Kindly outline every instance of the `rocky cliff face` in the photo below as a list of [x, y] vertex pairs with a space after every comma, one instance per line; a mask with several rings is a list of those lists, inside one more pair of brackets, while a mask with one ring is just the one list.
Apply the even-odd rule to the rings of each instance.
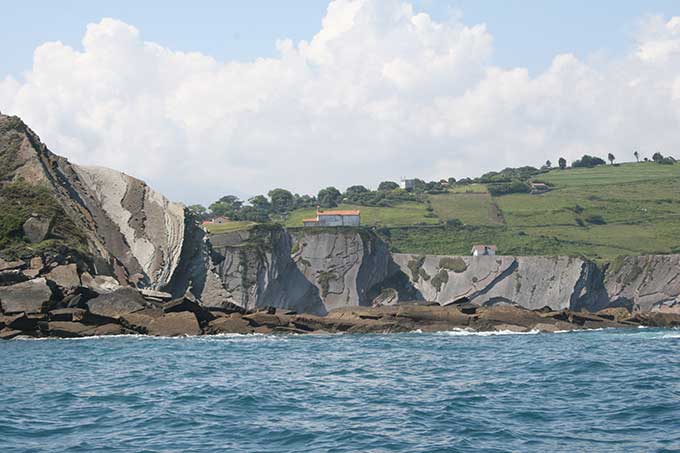
[[597, 269], [594, 264], [580, 259], [567, 257], [528, 257], [494, 256], [467, 257], [453, 256], [422, 256], [406, 254], [395, 254], [394, 258], [403, 273], [409, 276], [413, 284], [423, 299], [446, 305], [462, 301], [468, 301], [480, 305], [493, 305], [499, 303], [510, 303], [533, 309], [537, 309], [547, 306], [552, 309], [577, 308], [594, 308], [603, 304], [603, 293], [597, 279]]
[[654, 311], [680, 313], [680, 255], [650, 255], [652, 256], [622, 257], [617, 259], [607, 266], [604, 278], [604, 284], [611, 304], [629, 307], [643, 311]]
[[[17, 118], [0, 115], [0, 160], [2, 167], [0, 174], [0, 186], [13, 183], [39, 186], [48, 190], [41, 196], [54, 198], [85, 239], [87, 251], [91, 259], [87, 270], [93, 273], [114, 275], [121, 284], [135, 283], [140, 286], [160, 289], [168, 286], [179, 264], [186, 228], [183, 206], [169, 201], [139, 180], [113, 170], [77, 166], [49, 151], [36, 134]], [[37, 241], [50, 238], [47, 228]]]
[[[40, 213], [22, 212], [24, 237], [36, 245], [31, 251], [60, 236], [74, 236], [86, 250], [68, 250], [47, 256], [44, 251], [17, 261], [0, 261], [0, 287], [7, 287], [0, 296], [1, 307], [14, 313], [20, 305], [39, 303], [38, 311], [76, 296], [83, 300], [114, 289], [119, 285], [166, 291], [177, 298], [189, 290], [203, 306], [220, 309], [273, 307], [323, 315], [337, 308], [357, 306], [385, 306], [407, 301], [428, 301], [446, 305], [464, 301], [479, 305], [515, 304], [530, 309], [546, 308], [596, 311], [610, 306], [642, 311], [680, 312], [680, 255], [627, 257], [602, 266], [573, 257], [469, 257], [390, 254], [388, 246], [371, 231], [359, 228], [310, 229], [287, 231], [282, 228], [260, 226], [250, 230], [207, 237], [180, 204], [170, 202], [141, 181], [113, 170], [77, 166], [50, 152], [19, 118], [0, 115], [0, 190], [13, 185], [43, 188], [35, 197], [53, 199], [58, 207], [58, 221], [54, 209]], [[22, 297], [37, 287], [43, 294], [39, 297]], [[69, 229], [59, 228], [61, 223], [69, 223]]]

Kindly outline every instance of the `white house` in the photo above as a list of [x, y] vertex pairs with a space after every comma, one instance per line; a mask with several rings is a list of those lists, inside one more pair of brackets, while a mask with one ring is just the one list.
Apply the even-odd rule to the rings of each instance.
[[496, 256], [497, 247], [494, 245], [474, 245], [471, 250], [472, 256]]
[[317, 209], [316, 218], [303, 219], [303, 226], [307, 227], [320, 226], [328, 226], [332, 227], [339, 226], [360, 226], [360, 210], [346, 210], [324, 211]]

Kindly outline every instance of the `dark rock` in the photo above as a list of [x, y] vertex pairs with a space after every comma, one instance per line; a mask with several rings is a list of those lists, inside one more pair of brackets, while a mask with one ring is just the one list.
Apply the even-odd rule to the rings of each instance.
[[489, 307], [483, 307], [477, 312], [480, 321], [492, 324], [507, 324], [525, 327], [530, 327], [541, 322], [545, 322], [545, 318], [541, 317], [537, 312], [511, 305], [503, 305]]
[[119, 320], [124, 327], [135, 332], [143, 334], [148, 334], [149, 326], [153, 320], [163, 316], [163, 313], [157, 309], [144, 309], [144, 310], [132, 313], [122, 315]]
[[10, 328], [14, 330], [28, 331], [32, 331], [36, 329], [38, 321], [36, 318], [29, 317], [24, 313], [22, 313], [17, 315], [0, 317], [0, 326]]
[[40, 313], [46, 311], [50, 305], [52, 297], [52, 292], [45, 279], [41, 278], [20, 283], [10, 286], [0, 287], [0, 302], [3, 312], [7, 314], [24, 313]]
[[193, 313], [187, 312], [180, 312], [178, 313], [167, 313], [160, 317], [153, 319], [148, 326], [147, 330], [149, 335], [158, 336], [194, 336], [202, 334], [198, 321]]
[[642, 313], [637, 313], [629, 320], [652, 327], [671, 328], [680, 327], [680, 314], [659, 312], [646, 312]]
[[68, 322], [56, 321], [48, 323], [48, 333], [50, 336], [54, 336], [62, 338], [67, 338], [88, 336], [87, 331], [91, 330], [92, 326], [85, 325], [79, 322]]
[[476, 313], [479, 308], [479, 306], [469, 303], [462, 303], [457, 305], [458, 309], [464, 314], [471, 315]]
[[0, 330], [0, 340], [9, 340], [14, 338], [24, 333], [18, 330], [14, 330], [7, 328]]
[[77, 270], [77, 264], [70, 264], [64, 265], [57, 266], [44, 276], [48, 281], [52, 281], [60, 287], [65, 289], [80, 287], [81, 283]]
[[625, 307], [611, 307], [599, 311], [595, 314], [602, 318], [618, 322], [626, 321], [632, 316], [631, 312]]
[[65, 322], [82, 322], [87, 317], [88, 311], [80, 308], [63, 308], [50, 311], [48, 314], [50, 321]]
[[205, 331], [211, 334], [223, 334], [227, 333], [242, 334], [246, 334], [253, 333], [253, 329], [246, 320], [242, 319], [221, 317], [210, 322]]
[[288, 320], [283, 320], [279, 316], [265, 312], [257, 312], [251, 314], [243, 315], [243, 319], [247, 320], [253, 327], [267, 326], [271, 327], [283, 325], [288, 325]]
[[41, 216], [32, 216], [24, 223], [23, 228], [24, 234], [29, 241], [34, 244], [44, 241], [46, 239], [50, 232], [52, 222], [52, 218], [49, 218]]
[[201, 324], [204, 324], [213, 320], [215, 317], [209, 310], [199, 304], [194, 297], [188, 294], [180, 299], [173, 300], [162, 305], [162, 309], [164, 313], [185, 312], [190, 312], [194, 314]]
[[3, 271], [0, 271], [0, 286], [8, 286], [23, 282], [28, 280], [29, 278], [25, 275], [23, 271], [19, 270], [7, 270]]
[[0, 258], [0, 272], [10, 270], [19, 270], [25, 268], [26, 264], [22, 261], [5, 261], [4, 259]]
[[136, 289], [132, 288], [122, 288], [110, 293], [101, 295], [98, 297], [87, 302], [88, 309], [92, 314], [108, 318], [116, 319], [123, 315], [143, 310], [146, 306], [144, 299]]

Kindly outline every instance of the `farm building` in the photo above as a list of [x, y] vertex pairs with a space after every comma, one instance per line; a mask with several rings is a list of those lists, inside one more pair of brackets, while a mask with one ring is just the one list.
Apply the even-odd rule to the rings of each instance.
[[400, 187], [405, 190], [410, 191], [412, 191], [415, 187], [415, 179], [406, 179], [402, 178], [401, 180]]
[[494, 245], [474, 245], [471, 250], [472, 256], [496, 256], [497, 247]]
[[321, 226], [327, 227], [344, 226], [360, 226], [360, 210], [346, 210], [324, 211], [317, 209], [316, 218], [303, 219], [303, 224], [306, 227]]
[[550, 191], [550, 186], [544, 183], [531, 183], [531, 194], [541, 194]]

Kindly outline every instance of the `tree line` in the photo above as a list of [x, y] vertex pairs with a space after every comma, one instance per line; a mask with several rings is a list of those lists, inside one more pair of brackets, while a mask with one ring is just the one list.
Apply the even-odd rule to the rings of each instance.
[[[234, 220], [241, 220], [259, 222], [268, 222], [275, 218], [283, 218], [292, 211], [317, 207], [325, 209], [333, 208], [343, 203], [365, 206], [389, 207], [406, 202], [427, 202], [427, 195], [445, 193], [450, 187], [474, 184], [485, 184], [491, 194], [496, 196], [512, 193], [527, 193], [531, 191], [529, 180], [554, 168], [549, 160], [540, 168], [528, 166], [513, 168], [507, 168], [497, 172], [488, 172], [477, 178], [449, 179], [429, 182], [419, 179], [413, 179], [413, 189], [408, 191], [401, 188], [399, 184], [393, 181], [382, 181], [374, 191], [362, 185], [352, 185], [343, 192], [332, 186], [322, 189], [315, 195], [301, 195], [282, 188], [273, 189], [265, 195], [257, 195], [245, 201], [234, 195], [226, 195], [206, 207], [199, 204], [192, 205], [187, 208], [201, 221], [221, 216]], [[607, 163], [602, 158], [585, 154], [572, 162], [571, 168], [592, 168]], [[655, 152], [651, 160], [659, 164], [673, 164], [677, 161], [672, 156], [664, 156], [659, 152]], [[566, 159], [559, 156], [557, 169], [568, 169]], [[616, 157], [610, 152], [607, 158], [611, 165], [615, 164]], [[638, 163], [640, 161], [640, 154], [637, 150], [632, 153]], [[651, 161], [645, 156], [644, 162]]]

